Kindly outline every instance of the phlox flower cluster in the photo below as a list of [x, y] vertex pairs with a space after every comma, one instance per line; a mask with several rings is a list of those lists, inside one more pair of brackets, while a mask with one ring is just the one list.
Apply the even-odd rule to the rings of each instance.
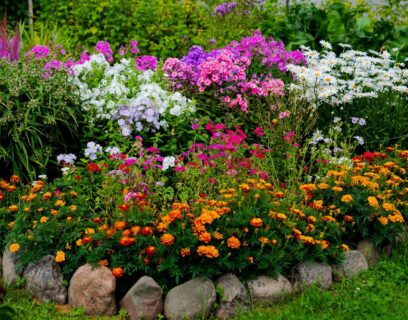
[[303, 53], [307, 58], [307, 66], [303, 66], [291, 64], [287, 67], [297, 81], [291, 85], [290, 89], [295, 90], [302, 93], [306, 99], [318, 103], [327, 103], [335, 105], [350, 103], [356, 99], [363, 98], [373, 98], [377, 97], [379, 93], [389, 90], [404, 93], [408, 93], [408, 70], [403, 68], [404, 64], [398, 64], [390, 58], [389, 52], [385, 51], [381, 53], [373, 51], [365, 52], [348, 49], [338, 56], [332, 51], [330, 43], [326, 42], [322, 42], [324, 50], [320, 53], [309, 48], [303, 48]]
[[83, 59], [82, 63], [77, 64], [72, 67], [73, 72], [72, 80], [78, 88], [83, 104], [84, 111], [87, 112], [90, 123], [95, 119], [116, 120], [123, 135], [128, 137], [133, 131], [156, 130], [166, 126], [166, 115], [179, 116], [186, 112], [194, 112], [194, 106], [192, 102], [178, 92], [173, 93], [165, 90], [157, 79], [157, 75], [152, 69], [156, 69], [157, 61], [156, 57], [143, 56], [136, 60], [136, 71], [129, 59], [124, 58], [111, 65], [103, 53], [89, 55], [89, 60]]
[[221, 17], [225, 16], [232, 12], [237, 6], [237, 2], [233, 1], [234, 2], [225, 2], [219, 5], [214, 8], [214, 14]]
[[[246, 112], [248, 107], [248, 100], [249, 96], [266, 97], [273, 95], [284, 96], [284, 83], [280, 80], [272, 77], [273, 68], [277, 68], [281, 72], [286, 72], [287, 63], [301, 64], [305, 63], [305, 58], [300, 51], [287, 52], [282, 43], [263, 37], [260, 32], [255, 32], [253, 36], [245, 38], [238, 42], [234, 42], [222, 49], [215, 49], [208, 53], [198, 46], [193, 46], [187, 55], [180, 59], [170, 58], [164, 63], [163, 70], [175, 90], [186, 90], [202, 92], [209, 91], [216, 96], [225, 104], [231, 108], [236, 106], [240, 107], [242, 111]], [[264, 72], [257, 74], [250, 71], [253, 67], [259, 65]]]

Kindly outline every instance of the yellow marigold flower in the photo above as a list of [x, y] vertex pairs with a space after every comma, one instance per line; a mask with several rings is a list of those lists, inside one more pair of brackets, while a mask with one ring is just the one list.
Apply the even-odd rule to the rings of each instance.
[[306, 215], [299, 209], [295, 208], [291, 208], [290, 211], [291, 212], [298, 215], [299, 217], [304, 218]]
[[353, 197], [349, 194], [345, 194], [347, 195], [343, 195], [341, 199], [342, 202], [347, 203], [351, 202], [353, 199]]
[[307, 221], [307, 222], [311, 224], [315, 224], [317, 221], [316, 217], [312, 216], [308, 216]]
[[306, 228], [307, 232], [313, 232], [315, 230], [315, 226], [312, 224], [308, 224]]
[[46, 223], [48, 221], [48, 217], [44, 216], [43, 215], [40, 219], [40, 223]]
[[57, 216], [59, 212], [58, 210], [52, 209], [51, 208], [51, 213], [53, 216]]
[[77, 206], [75, 205], [71, 205], [69, 208], [70, 211], [75, 212], [77, 210]]
[[43, 197], [43, 201], [44, 201], [52, 197], [52, 193], [51, 192], [48, 192], [44, 193]]
[[284, 193], [282, 191], [278, 191], [274, 193], [274, 196], [280, 199], [284, 197]]
[[85, 231], [86, 236], [87, 235], [91, 235], [95, 234], [95, 230], [92, 228], [86, 228]]
[[393, 211], [395, 208], [393, 204], [386, 202], [384, 202], [382, 206], [384, 210], [389, 211]]
[[345, 250], [343, 251], [348, 252], [350, 250], [348, 245], [344, 244], [341, 245], [342, 250]]
[[241, 245], [240, 240], [234, 236], [233, 236], [229, 238], [228, 238], [227, 242], [227, 246], [232, 249], [239, 249]]
[[71, 191], [70, 194], [72, 198], [78, 197], [77, 196], [77, 192], [73, 191]]
[[53, 204], [58, 207], [63, 207], [65, 205], [65, 201], [58, 199], [60, 200], [58, 200]]
[[76, 245], [78, 246], [82, 246], [83, 245], [82, 240], [83, 239], [79, 239], [76, 241]]
[[343, 188], [338, 186], [334, 186], [333, 188], [332, 186], [332, 190], [336, 192], [340, 192], [343, 191]]
[[217, 249], [213, 246], [199, 246], [197, 250], [198, 255], [201, 256], [205, 256], [208, 258], [217, 258], [219, 255], [219, 253]]
[[18, 243], [14, 243], [12, 244], [11, 244], [9, 248], [10, 252], [14, 253], [19, 251], [20, 249], [20, 245]]
[[29, 207], [25, 207], [23, 211], [27, 213], [30, 212], [31, 208]]
[[379, 204], [377, 199], [375, 198], [377, 197], [371, 196], [368, 197], [368, 202], [370, 206], [375, 207], [379, 207]]
[[17, 205], [12, 205], [8, 207], [8, 211], [11, 212], [19, 211], [17, 210], [19, 209]]
[[314, 207], [319, 210], [322, 210], [324, 208], [323, 205], [323, 200], [314, 200], [313, 203]]
[[57, 263], [62, 262], [66, 261], [65, 260], [65, 253], [62, 251], [57, 251], [55, 258], [55, 260]]
[[274, 217], [275, 217], [275, 219], [283, 221], [287, 219], [287, 216], [285, 214], [281, 213], [277, 213]]
[[385, 226], [387, 223], [388, 225], [388, 218], [386, 217], [381, 217], [379, 218], [378, 219], [378, 220], [381, 224]]
[[45, 208], [41, 207], [37, 209], [38, 212], [42, 212], [45, 210], [43, 209]]
[[175, 239], [173, 235], [166, 233], [161, 236], [161, 240], [160, 238], [162, 244], [166, 246], [170, 246], [174, 244], [174, 241]]
[[323, 190], [328, 189], [329, 185], [326, 183], [320, 183], [318, 186], [318, 188]]
[[275, 239], [274, 238], [271, 242], [273, 246], [276, 246], [278, 243], [279, 242]]

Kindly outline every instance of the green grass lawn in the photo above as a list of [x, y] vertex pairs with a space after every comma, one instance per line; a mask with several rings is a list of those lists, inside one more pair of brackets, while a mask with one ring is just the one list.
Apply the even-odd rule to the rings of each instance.
[[[284, 301], [266, 308], [256, 308], [250, 313], [236, 317], [235, 320], [258, 319], [288, 320], [293, 319], [317, 319], [321, 320], [328, 319], [332, 320], [357, 319], [381, 319], [404, 320], [408, 319], [408, 240], [394, 250], [393, 254], [389, 257], [383, 256], [380, 262], [368, 271], [363, 273], [353, 280], [347, 280], [337, 284], [330, 291], [323, 291], [317, 288], [311, 288], [304, 290], [303, 294], [291, 296]], [[81, 320], [90, 319], [124, 319], [120, 315], [113, 318], [93, 317], [86, 317], [81, 310], [74, 310], [64, 307], [57, 307], [50, 303], [41, 303], [34, 301], [24, 290], [9, 290], [5, 298], [5, 303], [13, 307], [17, 313], [16, 319], [34, 320], [50, 319], [54, 320], [71, 319]]]

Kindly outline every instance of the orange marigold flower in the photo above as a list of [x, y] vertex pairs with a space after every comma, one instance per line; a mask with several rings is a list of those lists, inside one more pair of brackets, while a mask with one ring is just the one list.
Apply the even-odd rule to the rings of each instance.
[[266, 244], [270, 242], [270, 240], [266, 237], [262, 236], [258, 238], [259, 242], [263, 243], [261, 244]]
[[388, 224], [388, 218], [386, 217], [379, 217], [378, 220], [381, 224], [385, 226], [386, 225]]
[[55, 258], [55, 260], [57, 263], [62, 262], [66, 261], [65, 260], [65, 253], [62, 251], [57, 251]]
[[104, 260], [101, 260], [97, 263], [100, 265], [104, 266], [108, 266], [109, 263], [107, 259], [102, 259]]
[[197, 252], [199, 256], [205, 256], [208, 258], [217, 258], [219, 255], [219, 253], [217, 249], [213, 246], [205, 246], [203, 245], [198, 247]]
[[375, 207], [379, 207], [379, 204], [377, 199], [375, 198], [377, 197], [371, 196], [370, 196], [366, 199], [368, 199], [368, 202], [370, 206]]
[[166, 233], [161, 236], [161, 240], [160, 238], [162, 244], [166, 246], [170, 246], [174, 244], [175, 239], [173, 235], [171, 234]]
[[274, 193], [274, 196], [280, 199], [284, 197], [284, 193], [282, 191], [278, 191]]
[[12, 212], [18, 211], [19, 207], [16, 205], [12, 205], [8, 207], [8, 211], [11, 212]]
[[190, 248], [183, 248], [180, 250], [180, 254], [183, 258], [191, 255], [191, 251]]
[[330, 245], [329, 241], [325, 240], [317, 240], [315, 241], [317, 245], [318, 243], [324, 251], [325, 250], [328, 249]]
[[146, 235], [150, 235], [154, 232], [153, 231], [152, 227], [148, 226], [146, 226], [142, 228], [140, 232], [143, 235], [148, 236]]
[[46, 223], [48, 221], [48, 217], [44, 216], [43, 215], [40, 219], [40, 223]]
[[86, 244], [91, 242], [92, 241], [92, 237], [90, 236], [84, 236], [82, 239], [82, 244]]
[[94, 228], [86, 228], [85, 231], [86, 236], [87, 235], [91, 235], [95, 234], [95, 232]]
[[20, 249], [20, 245], [17, 243], [12, 243], [9, 248], [10, 252], [14, 253], [19, 251]]
[[61, 207], [65, 206], [65, 201], [58, 199], [60, 200], [58, 200], [53, 204], [57, 207]]
[[211, 237], [212, 238], [210, 233], [206, 232], [203, 232], [199, 234], [199, 241], [203, 241], [205, 243], [209, 243], [211, 241]]
[[127, 224], [125, 221], [118, 221], [114, 223], [114, 228], [117, 230], [121, 230], [125, 228]]
[[311, 224], [315, 224], [317, 221], [316, 217], [312, 216], [308, 216], [307, 221], [307, 222]]
[[19, 176], [15, 175], [12, 175], [10, 178], [10, 183], [18, 183], [20, 180]]
[[78, 246], [82, 246], [83, 244], [82, 239], [78, 239], [76, 242], [77, 247]]
[[341, 199], [342, 202], [347, 203], [351, 202], [353, 199], [353, 197], [349, 194], [345, 194], [347, 195], [343, 195]]
[[334, 186], [333, 188], [332, 186], [332, 190], [336, 192], [340, 192], [344, 189], [343, 188], [338, 186]]
[[271, 242], [272, 245], [275, 246], [279, 243], [278, 242], [276, 239], [273, 239]]
[[122, 246], [129, 246], [135, 243], [136, 239], [132, 237], [130, 237], [124, 236], [120, 238], [119, 243]]
[[129, 210], [130, 209], [130, 205], [127, 203], [123, 204], [121, 204], [118, 206], [119, 210], [124, 211], [124, 212]]
[[222, 240], [223, 238], [223, 234], [217, 231], [216, 230], [213, 234], [213, 237], [217, 240]]
[[312, 224], [308, 224], [306, 228], [306, 231], [309, 232], [313, 232], [315, 230], [315, 226]]
[[330, 216], [326, 216], [328, 215], [324, 216], [320, 219], [323, 221], [328, 222], [336, 222], [336, 219], [334, 217]]
[[298, 188], [301, 188], [299, 189], [306, 192], [310, 192], [316, 190], [317, 188], [315, 184], [306, 184], [302, 185]]
[[154, 255], [155, 254], [157, 250], [155, 246], [151, 245], [147, 246], [149, 247], [146, 247], [145, 251], [146, 255], [150, 257]]
[[30, 207], [26, 207], [22, 210], [27, 213], [31, 211], [31, 208]]
[[254, 262], [254, 258], [251, 256], [250, 255], [247, 259], [247, 260], [249, 264], [253, 264]]
[[44, 193], [43, 197], [43, 201], [44, 201], [52, 197], [52, 193], [51, 192], [48, 192]]
[[72, 221], [72, 217], [70, 216], [69, 215], [66, 219], [67, 222], [71, 222]]
[[250, 220], [250, 224], [254, 227], [257, 228], [262, 226], [263, 222], [264, 221], [260, 218], [253, 218]]
[[398, 222], [403, 224], [404, 220], [403, 216], [399, 213], [396, 214], [392, 215], [388, 215], [387, 217], [389, 220], [390, 221], [394, 223]]
[[176, 220], [177, 219], [181, 219], [182, 217], [181, 211], [178, 209], [173, 209], [175, 210], [171, 210], [168, 215], [170, 217], [171, 221], [172, 222]]
[[227, 246], [232, 249], [239, 249], [241, 245], [240, 241], [237, 237], [233, 236], [230, 236], [232, 237], [228, 238], [227, 242]]
[[9, 192], [13, 192], [17, 189], [16, 186], [12, 185], [8, 185], [6, 190]]
[[59, 212], [58, 210], [52, 209], [51, 208], [51, 213], [53, 216], [57, 216]]
[[323, 200], [314, 200], [313, 202], [313, 206], [318, 210], [322, 210], [324, 208], [323, 205]]
[[346, 252], [350, 251], [350, 249], [348, 245], [344, 244], [342, 244], [341, 247], [341, 249], [345, 251]]
[[124, 275], [124, 271], [123, 268], [119, 267], [115, 267], [117, 268], [112, 268], [112, 275], [116, 278], [120, 278]]
[[352, 216], [348, 215], [344, 215], [344, 220], [347, 222], [353, 222], [353, 220], [354, 220]]
[[328, 189], [329, 185], [326, 183], [320, 183], [318, 186], [318, 188], [323, 190]]
[[70, 211], [75, 212], [77, 210], [77, 206], [75, 205], [71, 205], [69, 208]]
[[382, 206], [384, 210], [389, 211], [394, 211], [395, 208], [393, 204], [392, 203], [384, 202]]
[[141, 226], [132, 226], [131, 229], [132, 234], [135, 235], [139, 234], [141, 228], [139, 227]]

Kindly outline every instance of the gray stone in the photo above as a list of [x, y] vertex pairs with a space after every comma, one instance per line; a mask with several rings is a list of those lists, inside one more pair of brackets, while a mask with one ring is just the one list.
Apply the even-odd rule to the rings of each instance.
[[265, 276], [259, 276], [255, 279], [248, 282], [248, 286], [251, 296], [253, 304], [258, 304], [263, 305], [272, 303], [278, 301], [286, 295], [290, 294], [293, 290], [291, 285], [288, 279], [282, 275], [278, 274], [280, 275], [276, 278]]
[[212, 305], [213, 305], [216, 300], [216, 292], [212, 280], [197, 279], [193, 279], [171, 289], [165, 297], [164, 308], [164, 312], [166, 319], [172, 320], [193, 319], [201, 319], [210, 315]]
[[333, 266], [333, 277], [335, 281], [339, 281], [345, 278], [351, 278], [355, 276], [360, 272], [368, 269], [368, 264], [363, 254], [359, 251], [355, 250], [352, 250], [345, 253], [345, 258], [340, 264]]
[[8, 245], [3, 256], [2, 267], [3, 265], [3, 279], [4, 283], [6, 286], [10, 286], [15, 285], [16, 280], [21, 276], [21, 274], [18, 270], [17, 266], [19, 261], [18, 255], [15, 253], [10, 252], [9, 247]]
[[49, 255], [42, 258], [35, 263], [29, 264], [23, 275], [26, 281], [26, 288], [33, 296], [42, 301], [50, 301], [62, 304], [66, 304], [67, 294], [67, 290], [63, 285], [63, 276], [60, 269], [53, 256]]
[[357, 246], [357, 250], [361, 252], [367, 260], [368, 266], [371, 266], [378, 262], [379, 258], [379, 252], [372, 241], [368, 240], [363, 240], [359, 242]]
[[131, 320], [141, 319], [148, 320], [152, 320], [157, 319], [157, 317], [163, 310], [163, 297], [162, 299], [163, 292], [159, 285], [151, 278], [147, 276], [142, 276], [126, 294], [120, 302], [120, 307], [126, 310]]
[[111, 316], [116, 313], [116, 304], [115, 299], [116, 279], [112, 274], [110, 269], [104, 266], [93, 267], [92, 265], [86, 264], [77, 269], [71, 279], [68, 291], [68, 298], [69, 304], [73, 307], [84, 308], [87, 315], [100, 315]]
[[250, 300], [249, 295], [245, 287], [235, 275], [231, 274], [226, 274], [221, 277], [217, 280], [216, 285], [217, 291], [221, 292], [218, 301], [219, 306], [216, 312], [216, 317], [219, 319], [226, 319], [234, 316], [241, 312], [245, 312], [249, 310], [250, 304]]
[[328, 265], [310, 261], [299, 264], [295, 269], [293, 273], [294, 286], [298, 291], [302, 286], [309, 286], [316, 285], [322, 289], [328, 289], [332, 286], [333, 282], [332, 273], [332, 267]]

